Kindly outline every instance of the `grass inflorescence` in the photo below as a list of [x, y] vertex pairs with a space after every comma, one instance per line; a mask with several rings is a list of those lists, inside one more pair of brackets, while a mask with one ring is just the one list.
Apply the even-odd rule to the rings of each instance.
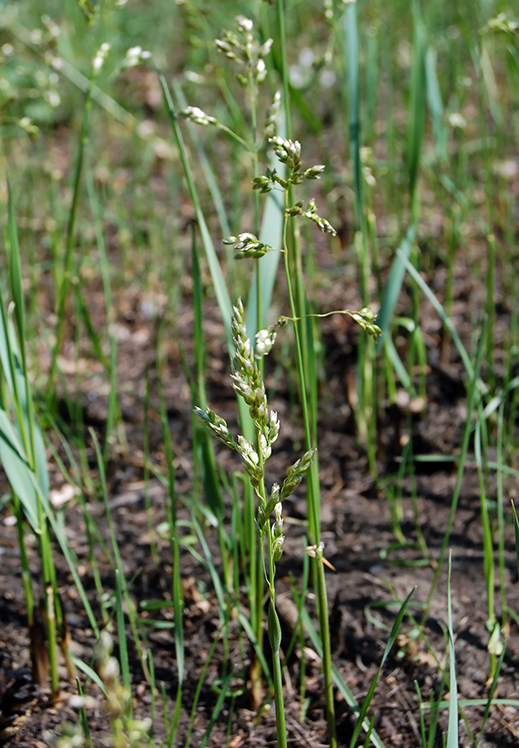
[[[113, 746], [279, 745], [383, 746], [497, 746], [517, 737], [514, 667], [519, 653], [519, 599], [513, 582], [519, 561], [517, 407], [519, 401], [516, 220], [519, 183], [517, 140], [519, 16], [495, 1], [451, 8], [437, 2], [382, 5], [342, 0], [311, 4], [277, 0], [236, 4], [178, 0], [174, 5], [78, 0], [43, 14], [34, 0], [0, 8], [0, 205], [3, 260], [0, 264], [0, 460], [3, 467], [0, 596], [0, 742], [45, 721], [47, 742], [56, 746], [93, 746], [106, 729]], [[63, 728], [56, 731], [46, 717], [55, 713]]]

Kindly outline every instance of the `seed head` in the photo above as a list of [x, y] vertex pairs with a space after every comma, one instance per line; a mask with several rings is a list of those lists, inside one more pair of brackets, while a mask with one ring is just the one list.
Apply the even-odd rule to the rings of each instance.
[[265, 508], [266, 513], [269, 515], [274, 511], [274, 507], [279, 503], [280, 489], [280, 484], [274, 483], [272, 487], [270, 497]]
[[322, 542], [318, 545], [314, 545], [306, 547], [306, 553], [312, 558], [322, 558], [324, 550], [324, 543]]
[[267, 111], [266, 117], [264, 134], [267, 139], [275, 136], [279, 125], [281, 105], [281, 93], [278, 89], [275, 94], [272, 103]]
[[266, 42], [260, 47], [259, 51], [259, 55], [262, 59], [263, 58], [270, 52], [273, 42], [273, 40], [274, 39], [270, 38], [266, 40]]
[[[255, 40], [253, 33], [253, 21], [241, 15], [236, 18], [236, 28], [237, 32], [224, 30], [223, 39], [215, 40], [216, 49], [240, 65], [241, 71], [237, 73], [237, 79], [245, 86], [252, 76], [256, 86], [263, 82], [267, 74], [267, 70], [264, 59], [270, 50], [272, 43], [271, 38], [261, 45]], [[245, 69], [248, 74], [242, 74]]]
[[272, 451], [271, 446], [269, 442], [265, 433], [261, 432], [258, 439], [260, 449], [263, 461], [266, 461], [271, 455]]
[[179, 115], [197, 124], [205, 126], [212, 125], [217, 125], [219, 124], [217, 119], [207, 114], [202, 110], [198, 107], [189, 106], [178, 113]]
[[109, 43], [106, 42], [102, 43], [92, 62], [93, 73], [97, 75], [101, 69], [111, 47]]
[[382, 330], [375, 322], [376, 318], [376, 314], [366, 307], [359, 312], [351, 311], [347, 312], [367, 334], [376, 339], [382, 335]]
[[267, 74], [267, 69], [264, 61], [261, 57], [256, 63], [255, 68], [256, 80], [258, 84], [262, 83], [265, 79]]
[[211, 409], [203, 410], [196, 406], [195, 405], [194, 411], [211, 432], [227, 446], [236, 451], [238, 450], [238, 446], [234, 440], [225, 420], [212, 411]]
[[272, 329], [270, 330], [261, 330], [256, 333], [256, 337], [255, 356], [258, 360], [262, 358], [270, 352], [276, 339], [277, 333]]
[[254, 488], [257, 488], [260, 484], [263, 478], [263, 470], [259, 463], [259, 457], [253, 446], [243, 436], [239, 435], [238, 438], [238, 452], [242, 458], [243, 464], [250, 478], [252, 484]]
[[283, 552], [285, 537], [284, 535], [279, 536], [281, 537], [275, 539], [272, 546], [273, 561], [276, 563], [281, 559]]
[[234, 247], [235, 253], [235, 259], [252, 258], [260, 258], [269, 251], [274, 250], [271, 246], [263, 243], [253, 234], [249, 232], [244, 232], [246, 233], [239, 234], [238, 237], [232, 236], [224, 240], [223, 243]]
[[271, 191], [274, 187], [274, 185], [268, 176], [257, 176], [252, 181], [252, 186], [254, 190], [259, 190], [263, 193], [267, 193]]
[[237, 39], [235, 44], [232, 44], [228, 39], [227, 41], [216, 39], [215, 41], [215, 45], [218, 51], [223, 53], [230, 59], [234, 60], [238, 60], [236, 53], [233, 48], [237, 46]]
[[320, 178], [326, 167], [322, 164], [318, 164], [308, 169], [304, 172], [304, 178], [311, 180], [320, 179]]
[[244, 33], [251, 33], [253, 26], [253, 21], [247, 18], [242, 15], [236, 17], [236, 25], [238, 30]]
[[123, 62], [123, 67], [127, 68], [137, 66], [142, 61], [150, 58], [152, 54], [148, 51], [143, 50], [141, 46], [135, 46], [127, 50], [125, 58]]
[[295, 489], [301, 482], [311, 463], [316, 450], [315, 447], [305, 453], [302, 458], [298, 459], [288, 470], [287, 477], [284, 482], [281, 489], [281, 501], [292, 494]]
[[294, 141], [282, 138], [278, 136], [274, 136], [268, 140], [273, 147], [277, 158], [282, 163], [286, 164], [289, 169], [299, 171], [301, 163], [301, 145], [298, 141]]
[[318, 227], [323, 233], [327, 233], [336, 236], [337, 232], [326, 219], [318, 215], [316, 206], [314, 198], [309, 203], [306, 211], [302, 211], [301, 215], [316, 223]]
[[268, 434], [267, 438], [269, 443], [272, 444], [277, 440], [279, 433], [280, 428], [280, 424], [277, 413], [276, 411], [270, 411], [269, 415], [269, 419], [267, 428], [268, 430]]

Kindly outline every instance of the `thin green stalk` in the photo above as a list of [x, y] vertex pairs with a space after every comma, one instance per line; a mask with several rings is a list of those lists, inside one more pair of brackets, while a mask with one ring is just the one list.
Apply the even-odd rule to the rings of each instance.
[[426, 55], [427, 49], [425, 28], [422, 17], [419, 0], [413, 0], [412, 4], [414, 27], [414, 40], [413, 49], [414, 57], [412, 69], [411, 94], [410, 108], [411, 112], [408, 123], [406, 157], [406, 163], [409, 179], [409, 192], [413, 221], [416, 221], [418, 216], [419, 200], [417, 186], [421, 150], [425, 127], [427, 81], [426, 74]]
[[46, 631], [47, 637], [47, 650], [49, 662], [49, 668], [51, 684], [51, 692], [54, 697], [59, 693], [59, 682], [57, 656], [57, 639], [56, 616], [54, 601], [54, 592], [52, 584], [46, 584], [44, 592], [45, 596]]
[[452, 500], [443, 540], [436, 568], [422, 616], [422, 626], [425, 624], [434, 593], [440, 576], [444, 559], [448, 546], [457, 508], [465, 466], [472, 428], [471, 418], [475, 406], [482, 356], [486, 340], [485, 336], [487, 321], [485, 317], [482, 327], [481, 335], [470, 385], [467, 401], [467, 418], [463, 432], [455, 487], [453, 493]]
[[498, 412], [498, 436], [496, 460], [498, 465], [497, 470], [497, 518], [498, 524], [497, 528], [498, 542], [498, 561], [502, 618], [502, 625], [506, 630], [507, 620], [506, 583], [505, 542], [504, 494], [503, 487], [503, 472], [502, 468], [503, 460], [503, 440], [504, 418], [504, 409], [505, 403], [502, 402]]
[[97, 245], [100, 257], [100, 266], [105, 308], [106, 329], [110, 347], [110, 353], [108, 361], [108, 371], [110, 383], [110, 390], [108, 400], [108, 411], [105, 434], [104, 453], [105, 465], [108, 461], [110, 448], [112, 441], [112, 433], [119, 422], [120, 426], [119, 433], [122, 438], [122, 446], [127, 448], [117, 391], [117, 339], [112, 330], [112, 326], [115, 322], [115, 310], [113, 302], [111, 286], [111, 269], [104, 239], [100, 207], [95, 191], [92, 172], [88, 170], [86, 174], [86, 181], [91, 209], [94, 219], [94, 224]]
[[[78, 721], [80, 722], [85, 742], [85, 748], [93, 748], [88, 718], [85, 707], [83, 705], [79, 711], [79, 717]], [[82, 698], [84, 694], [80, 679], [76, 676], [76, 686], [79, 696]]]
[[[449, 242], [447, 262], [447, 274], [445, 283], [444, 302], [445, 313], [450, 318], [452, 314], [452, 307], [454, 299], [454, 263], [459, 244], [460, 232], [460, 210], [455, 210], [455, 205], [451, 211], [451, 229], [449, 238]], [[442, 337], [441, 350], [441, 360], [443, 364], [448, 365], [450, 356], [449, 350], [451, 339], [448, 329], [444, 329]]]
[[13, 506], [17, 524], [18, 544], [20, 552], [20, 560], [22, 581], [24, 590], [26, 605], [27, 621], [29, 628], [34, 624], [34, 597], [32, 589], [32, 576], [29, 565], [25, 540], [25, 519], [20, 501], [16, 493], [13, 492]]
[[286, 51], [287, 47], [286, 42], [285, 13], [284, 0], [276, 0], [277, 15], [280, 43], [282, 66], [283, 102], [285, 121], [285, 127], [287, 139], [291, 137], [291, 117], [290, 98], [289, 75], [289, 70]]
[[[326, 708], [329, 740], [332, 748], [336, 748], [337, 742], [335, 727], [335, 706], [333, 696], [333, 682], [327, 599], [322, 552], [320, 548], [319, 475], [312, 472], [312, 465], [309, 470], [308, 490], [308, 531], [310, 544], [316, 548], [315, 561], [313, 565], [314, 581], [316, 585], [320, 633], [323, 650], [323, 670], [325, 686]], [[294, 331], [296, 346], [296, 363], [300, 385], [301, 402], [305, 437], [305, 451], [313, 449], [311, 422], [306, 394], [307, 388], [301, 341], [299, 332], [298, 311], [296, 306], [292, 289], [291, 272], [286, 242], [286, 218], [284, 229], [285, 268], [291, 313], [296, 320], [294, 324]], [[288, 196], [286, 193], [285, 202], [285, 210]]]
[[414, 679], [414, 684], [418, 702], [418, 709], [420, 724], [421, 748], [426, 748], [426, 740], [425, 719], [423, 707], [423, 701], [418, 681]]
[[190, 748], [191, 744], [191, 737], [198, 704], [202, 688], [204, 684], [208, 668], [211, 662], [217, 645], [225, 632], [223, 628], [221, 628], [219, 634], [214, 640], [208, 653], [198, 681], [193, 699], [185, 743], [185, 748]]
[[[368, 710], [374, 695], [379, 676], [386, 660], [395, 642], [405, 615], [408, 604], [417, 587], [414, 587], [403, 602], [399, 610], [391, 630], [380, 665], [375, 676], [371, 682], [368, 692], [360, 710], [350, 743], [350, 748], [355, 748], [357, 744], [357, 739], [363, 726], [364, 726]], [[367, 729], [370, 734], [374, 731], [371, 723]]]
[[94, 77], [94, 69], [92, 64], [88, 88], [85, 97], [82, 122], [77, 154], [73, 187], [73, 196], [69, 216], [67, 230], [67, 237], [63, 267], [63, 274], [57, 294], [58, 295], [56, 307], [57, 325], [55, 332], [55, 342], [52, 355], [48, 378], [47, 405], [53, 399], [55, 392], [54, 378], [56, 371], [58, 354], [60, 354], [63, 340], [66, 316], [66, 307], [71, 281], [75, 242], [75, 232], [78, 213], [81, 183], [85, 151], [89, 133], [89, 119], [92, 102], [92, 92]]
[[492, 531], [488, 509], [488, 502], [485, 487], [485, 483], [483, 471], [483, 461], [481, 445], [481, 426], [479, 418], [475, 428], [474, 443], [474, 449], [477, 468], [480, 494], [481, 518], [483, 537], [483, 563], [487, 600], [487, 627], [491, 632], [496, 624], [494, 608], [494, 587], [495, 583], [494, 560], [494, 553], [492, 537]]
[[268, 548], [267, 552], [269, 564], [268, 586], [270, 599], [268, 613], [268, 631], [272, 654], [274, 693], [276, 713], [276, 724], [278, 748], [287, 748], [287, 738], [283, 694], [282, 670], [280, 657], [281, 635], [281, 628], [275, 605], [275, 588], [274, 584], [275, 576], [275, 571], [272, 535], [269, 528], [267, 532], [268, 544]]
[[[310, 413], [308, 405], [308, 392], [302, 353], [305, 336], [304, 318], [306, 313], [306, 301], [300, 247], [294, 221], [292, 225], [290, 249], [287, 245], [287, 221], [284, 213], [283, 240], [283, 247], [285, 251], [285, 267], [292, 316], [298, 320], [294, 322], [294, 331], [296, 346], [296, 361], [305, 436], [305, 450], [312, 449], [316, 430], [317, 412]], [[318, 460], [316, 455], [309, 468], [307, 483], [308, 521], [308, 532], [310, 544], [320, 548], [320, 493]], [[287, 138], [291, 138], [291, 121], [288, 65], [286, 52], [285, 9], [284, 0], [276, 0], [277, 15], [280, 41], [282, 77], [283, 83], [283, 102], [285, 117], [285, 129]], [[328, 634], [321, 631], [323, 643], [323, 669], [325, 682], [326, 706], [329, 739], [331, 748], [336, 748], [335, 713], [333, 694], [331, 651], [324, 644]], [[321, 568], [323, 559], [316, 558], [313, 564], [314, 577], [317, 588], [320, 623], [329, 629], [326, 590], [321, 588], [324, 575]], [[285, 194], [284, 208], [294, 203], [291, 184]], [[295, 274], [295, 298], [292, 287], [291, 272], [293, 266]]]
[[[179, 720], [183, 688], [185, 654], [184, 649], [183, 608], [183, 598], [180, 562], [179, 535], [177, 521], [177, 498], [173, 448], [162, 384], [159, 378], [160, 414], [163, 428], [165, 456], [168, 467], [168, 495], [166, 509], [170, 547], [172, 555], [173, 568], [172, 591], [175, 629], [175, 651], [177, 666], [177, 689], [174, 712], [169, 733], [167, 739], [168, 748], [174, 743]], [[162, 362], [159, 355], [159, 370]]]
[[[185, 177], [197, 219], [198, 225], [213, 281], [217, 299], [225, 329], [230, 355], [233, 356], [233, 345], [230, 324], [232, 313], [232, 307], [229, 295], [218, 259], [201, 207], [178, 122], [167, 81], [161, 73], [157, 71], [169, 119], [179, 152]], [[250, 576], [251, 584], [255, 586], [257, 575], [255, 568], [257, 550], [256, 545], [256, 532], [254, 524], [254, 496], [250, 486], [247, 482], [244, 487], [243, 504], [245, 539], [249, 554], [248, 563], [250, 567]], [[252, 424], [242, 400], [238, 398], [241, 428], [245, 437], [250, 441], [252, 437]], [[256, 594], [254, 589], [250, 598], [251, 606], [251, 619], [255, 629], [259, 625], [257, 621], [261, 616], [261, 609], [256, 602]]]
[[90, 427], [89, 432], [93, 442], [99, 472], [100, 486], [105, 512], [106, 519], [115, 562], [116, 569], [119, 573], [119, 579], [123, 596], [126, 604], [128, 617], [137, 649], [141, 652], [141, 663], [146, 680], [149, 682], [149, 675], [145, 658], [145, 649], [141, 641], [137, 625], [137, 613], [133, 602], [130, 596], [127, 581], [124, 574], [124, 570], [118, 542], [112, 519], [108, 498], [108, 491], [104, 466], [104, 462], [99, 442], [94, 430]]
[[449, 653], [449, 689], [450, 693], [449, 700], [449, 716], [448, 725], [447, 748], [458, 748], [459, 742], [458, 695], [456, 672], [455, 652], [452, 613], [451, 578], [452, 553], [450, 550], [448, 564], [448, 589], [447, 593], [448, 611], [448, 631]]
[[149, 487], [149, 414], [150, 408], [149, 404], [150, 392], [149, 372], [146, 368], [145, 377], [144, 414], [143, 431], [143, 475], [145, 498], [146, 513], [147, 525], [150, 542], [150, 549], [154, 565], [158, 570], [160, 561], [153, 521]]
[[482, 42], [479, 56], [477, 70], [480, 85], [479, 108], [479, 117], [484, 146], [483, 151], [484, 158], [485, 190], [487, 246], [487, 261], [484, 282], [486, 292], [485, 309], [488, 318], [487, 337], [487, 346], [486, 350], [489, 382], [492, 390], [494, 383], [494, 373], [493, 369], [494, 349], [495, 305], [494, 301], [495, 283], [495, 237], [493, 229], [494, 221], [493, 209], [494, 197], [494, 176], [492, 172], [492, 165], [493, 149], [491, 149], [487, 118], [487, 113], [485, 105], [485, 78], [484, 74], [485, 50]]

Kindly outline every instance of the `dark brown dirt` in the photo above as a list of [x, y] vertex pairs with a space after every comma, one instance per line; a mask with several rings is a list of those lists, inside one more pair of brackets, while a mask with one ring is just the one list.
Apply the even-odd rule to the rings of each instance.
[[[347, 687], [362, 702], [380, 662], [397, 609], [391, 601], [404, 599], [415, 586], [411, 611], [419, 621], [434, 572], [417, 545], [415, 513], [432, 559], [437, 558], [443, 539], [456, 479], [456, 461], [466, 414], [465, 376], [452, 348], [448, 364], [439, 364], [440, 328], [431, 306], [422, 305], [424, 337], [428, 351], [427, 402], [417, 409], [401, 391], [397, 403], [379, 414], [377, 429], [380, 486], [369, 475], [365, 453], [354, 437], [356, 330], [343, 316], [327, 319], [323, 328], [323, 399], [320, 435], [323, 535], [326, 556], [337, 572], [327, 572], [334, 661]], [[108, 472], [112, 516], [133, 602], [171, 598], [171, 555], [167, 541], [158, 539], [159, 564], [153, 564], [146, 518], [143, 476], [143, 404], [145, 371], [149, 366], [151, 386], [150, 455], [160, 471], [165, 469], [156, 386], [156, 326], [146, 313], [146, 300], [137, 289], [125, 289], [118, 298], [119, 377], [127, 450], [114, 448]], [[32, 697], [22, 670], [31, 667], [16, 530], [6, 506], [0, 512], [0, 667], [1, 719], [12, 732], [9, 748], [42, 747], [65, 721], [78, 719], [69, 704], [65, 670], [61, 671], [64, 697], [52, 706], [44, 690]], [[449, 547], [452, 553], [452, 598], [459, 698], [484, 700], [489, 694], [489, 656], [478, 477], [471, 448]], [[425, 700], [440, 693], [440, 668], [446, 665], [447, 577], [444, 568], [423, 629], [427, 642], [408, 640], [413, 624], [406, 618], [399, 641], [383, 667], [372, 707], [377, 731], [386, 746], [420, 746], [420, 711], [415, 684]], [[209, 649], [220, 629], [216, 600], [207, 570], [182, 546], [181, 564], [184, 583], [186, 664], [177, 745], [184, 740], [195, 690]], [[258, 717], [251, 712], [246, 671], [253, 654], [234, 619], [229, 626], [229, 662], [235, 668], [234, 697], [226, 700], [209, 740], [211, 745], [262, 746], [275, 744], [274, 707]], [[315, 748], [326, 743], [322, 678], [316, 653], [307, 637], [303, 654], [298, 648], [288, 664], [286, 678], [287, 728], [290, 746]], [[161, 343], [164, 362], [161, 373], [175, 453], [176, 487], [188, 536], [193, 476], [190, 448], [191, 401], [177, 340], [165, 335]], [[303, 488], [284, 507], [287, 537], [284, 555], [278, 569], [281, 616], [287, 645], [294, 613], [290, 591], [290, 577], [300, 582], [304, 558], [302, 521], [307, 516]], [[234, 423], [235, 414], [217, 309], [208, 304], [205, 319], [209, 350], [209, 396], [212, 407]], [[282, 432], [269, 469], [273, 480], [300, 452], [297, 409], [293, 405], [291, 376], [282, 378], [271, 403], [280, 413]], [[84, 427], [92, 426], [103, 440], [107, 408], [107, 383], [102, 368], [90, 359], [86, 345], [79, 393]], [[69, 623], [74, 653], [88, 663], [95, 640], [65, 561], [56, 548], [59, 584]], [[157, 684], [164, 683], [171, 716], [177, 685], [173, 629], [143, 626], [143, 635], [153, 655]], [[415, 455], [438, 456], [437, 462], [416, 462], [413, 482], [408, 476], [401, 484], [401, 530], [410, 545], [396, 549], [390, 509], [383, 492], [395, 484], [405, 441], [411, 440]], [[80, 505], [74, 500], [63, 510], [69, 541], [79, 560], [78, 569], [99, 622], [100, 606], [88, 561], [85, 525]], [[223, 675], [224, 651], [220, 641], [208, 667], [194, 723], [192, 746], [199, 746], [218, 698], [216, 686]], [[519, 739], [518, 711], [511, 706], [494, 706], [481, 737], [480, 748], [515, 746]], [[519, 699], [519, 631], [511, 620], [507, 648], [494, 697]], [[152, 699], [129, 628], [128, 637], [136, 715], [149, 715]], [[515, 549], [509, 508], [505, 506], [508, 530], [505, 547], [506, 605], [519, 612]], [[88, 712], [94, 747], [108, 745], [108, 725], [98, 689], [88, 686], [97, 706]], [[462, 271], [459, 278], [455, 322], [467, 346], [470, 342], [471, 305], [466, 298], [467, 275]], [[192, 316], [189, 295], [185, 294], [176, 321], [188, 362], [191, 355]], [[166, 490], [153, 476], [149, 485], [153, 527], [165, 521]], [[336, 693], [339, 745], [349, 746], [354, 722], [342, 695]], [[321, 305], [359, 307], [355, 292], [343, 293], [344, 280], [335, 280]], [[104, 540], [110, 544], [104, 511], [98, 496], [88, 494], [88, 507]], [[27, 696], [28, 710], [10, 725], [6, 713], [9, 695]], [[114, 589], [114, 570], [96, 545], [103, 586], [108, 593]], [[483, 706], [463, 709], [467, 724], [477, 739], [480, 735]], [[76, 371], [71, 346], [61, 364], [72, 388]], [[158, 693], [154, 740], [165, 740], [160, 697]], [[140, 618], [172, 622], [170, 609], [140, 614]], [[225, 468], [237, 468], [232, 456], [217, 446], [218, 459]], [[302, 654], [306, 662], [305, 703], [299, 703]], [[506, 505], [517, 493], [517, 480], [505, 479]], [[509, 323], [508, 311], [502, 308], [497, 320], [497, 336]], [[88, 297], [93, 311], [102, 307], [96, 287]], [[40, 571], [33, 543], [30, 565], [36, 581]], [[472, 746], [466, 725], [461, 721], [461, 746]], [[53, 490], [64, 484], [56, 468], [51, 473]], [[427, 276], [434, 290], [441, 293], [441, 276]], [[213, 530], [206, 528], [211, 549], [218, 554]], [[63, 405], [62, 414], [74, 437], [74, 427]], [[86, 435], [90, 460], [95, 468], [91, 438]], [[490, 499], [496, 499], [495, 479], [488, 485]], [[440, 728], [446, 730], [446, 709], [440, 718]], [[404, 352], [407, 344], [403, 337], [396, 342]], [[441, 746], [440, 730], [434, 745]]]

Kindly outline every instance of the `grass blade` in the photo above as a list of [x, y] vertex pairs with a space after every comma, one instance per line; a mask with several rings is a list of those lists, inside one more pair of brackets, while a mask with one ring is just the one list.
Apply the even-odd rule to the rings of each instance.
[[71, 653], [71, 658], [74, 663], [78, 669], [85, 673], [101, 690], [106, 699], [108, 697], [106, 688], [102, 680], [99, 676], [90, 666], [83, 662], [80, 658], [75, 655]]
[[[361, 709], [357, 701], [343, 679], [335, 665], [332, 665], [333, 679], [339, 691], [354, 714], [358, 719]], [[302, 619], [313, 646], [319, 656], [322, 657], [322, 645], [318, 634], [307, 610], [302, 608]], [[386, 748], [376, 731], [372, 731], [371, 738], [371, 744], [377, 748]], [[371, 729], [370, 721], [365, 717], [361, 726], [367, 732]]]
[[446, 142], [446, 131], [443, 122], [444, 110], [438, 78], [436, 65], [437, 61], [436, 51], [433, 47], [429, 46], [426, 52], [425, 61], [425, 72], [427, 84], [427, 102], [432, 121], [432, 127], [436, 143], [436, 157], [443, 162], [447, 157]]
[[17, 330], [22, 362], [22, 370], [26, 371], [25, 332], [25, 324], [24, 301], [20, 255], [16, 226], [11, 185], [8, 171], [6, 176], [8, 191], [8, 216], [9, 238], [9, 270], [11, 294], [15, 306], [14, 311], [14, 316]]
[[377, 319], [377, 323], [381, 329], [383, 334], [376, 343], [376, 351], [379, 352], [385, 342], [385, 339], [390, 337], [390, 331], [395, 309], [400, 295], [405, 275], [406, 265], [404, 260], [408, 260], [415, 240], [416, 232], [416, 222], [413, 222], [401, 244], [393, 261], [381, 303], [380, 311]]
[[119, 652], [119, 658], [121, 666], [121, 674], [124, 687], [130, 692], [131, 686], [129, 669], [129, 665], [124, 616], [121, 577], [119, 570], [117, 568], [115, 572], [116, 592], [116, 612]]
[[[398, 634], [408, 605], [417, 587], [414, 587], [403, 602], [397, 615], [394, 623], [380, 664], [376, 674], [371, 683], [367, 694], [363, 702], [350, 743], [350, 748], [354, 748], [357, 744], [357, 739], [366, 719], [367, 712], [372, 701], [381, 671]], [[371, 722], [368, 729], [372, 731]]]
[[516, 510], [514, 502], [512, 502], [512, 506], [514, 525], [515, 538], [516, 550], [516, 557], [518, 573], [519, 575], [519, 519]]
[[426, 41], [425, 28], [422, 19], [418, 0], [413, 0], [414, 36], [413, 63], [411, 74], [410, 116], [408, 122], [406, 157], [406, 165], [408, 173], [410, 198], [414, 218], [417, 210], [416, 187], [421, 149], [425, 126], [425, 103], [427, 86], [425, 61], [426, 51]]
[[158, 71], [159, 80], [162, 90], [164, 103], [177, 144], [180, 155], [185, 176], [196, 216], [212, 278], [230, 350], [232, 350], [232, 337], [230, 325], [232, 314], [232, 305], [217, 255], [199, 201], [181, 132], [178, 124], [177, 117], [168, 84], [163, 75]]
[[458, 713], [457, 684], [455, 653], [452, 617], [451, 582], [451, 574], [452, 554], [450, 551], [448, 566], [448, 631], [449, 653], [450, 690], [449, 701], [449, 716], [448, 727], [447, 748], [458, 748], [459, 742]]
[[481, 334], [467, 400], [467, 417], [462, 436], [456, 483], [454, 489], [447, 524], [431, 587], [424, 609], [422, 619], [422, 626], [426, 619], [434, 592], [438, 581], [453, 525], [460, 493], [472, 428], [472, 415], [476, 402], [476, 397], [479, 379], [479, 374], [483, 352], [485, 345], [485, 336], [487, 320], [484, 318]]
[[466, 350], [461, 341], [458, 334], [451, 321], [447, 316], [442, 306], [434, 294], [418, 272], [409, 261], [405, 254], [405, 252], [399, 249], [397, 254], [404, 268], [420, 288], [434, 307], [437, 312], [450, 333], [458, 351], [468, 376], [472, 379], [474, 374], [474, 370]]

